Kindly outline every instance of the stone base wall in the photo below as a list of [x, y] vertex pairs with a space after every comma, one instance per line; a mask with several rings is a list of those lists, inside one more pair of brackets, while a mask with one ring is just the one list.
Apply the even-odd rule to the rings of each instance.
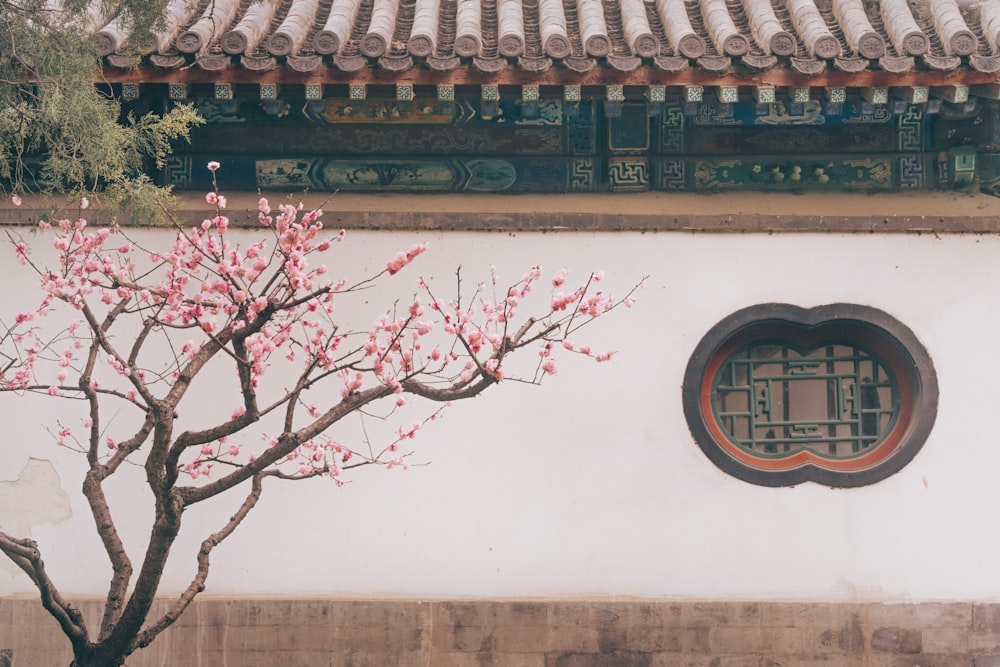
[[[489, 664], [510, 667], [873, 667], [1000, 667], [1000, 604], [956, 603], [887, 604], [877, 603], [698, 602], [591, 600], [432, 600], [206, 599], [199, 600], [173, 627], [128, 661], [128, 667], [171, 666], [196, 667], [428, 667], [481, 667]], [[36, 600], [0, 599], [0, 667], [56, 667], [70, 663], [69, 645]], [[93, 628], [97, 622], [98, 604], [86, 601], [80, 603]]]

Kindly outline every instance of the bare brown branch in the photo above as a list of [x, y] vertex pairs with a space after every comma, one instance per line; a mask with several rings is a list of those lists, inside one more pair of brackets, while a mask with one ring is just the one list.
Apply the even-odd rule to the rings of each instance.
[[142, 648], [149, 645], [155, 637], [177, 620], [194, 599], [196, 595], [202, 591], [209, 572], [211, 551], [224, 540], [231, 535], [257, 503], [262, 493], [262, 479], [274, 472], [263, 472], [254, 476], [252, 480], [251, 491], [237, 510], [222, 529], [214, 533], [203, 541], [197, 557], [198, 567], [196, 575], [185, 590], [166, 613], [154, 622], [145, 627], [136, 637], [133, 648]]

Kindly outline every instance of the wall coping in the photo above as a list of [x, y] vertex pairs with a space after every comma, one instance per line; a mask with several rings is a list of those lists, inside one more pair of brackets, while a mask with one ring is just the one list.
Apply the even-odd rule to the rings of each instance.
[[[742, 192], [712, 194], [651, 192], [637, 193], [532, 195], [450, 194], [446, 195], [310, 193], [267, 195], [274, 209], [280, 201], [303, 202], [306, 208], [323, 207], [327, 226], [334, 228], [398, 231], [607, 231], [743, 233], [1000, 233], [1000, 199], [980, 193], [918, 191], [873, 194], [851, 193], [811, 193], [805, 194]], [[0, 225], [32, 225], [55, 209], [51, 200], [29, 197], [19, 209], [6, 201], [0, 202]], [[233, 226], [256, 226], [258, 193], [227, 193], [227, 213]], [[184, 192], [178, 217], [188, 226], [216, 214], [201, 196]], [[96, 208], [86, 211], [88, 221], [105, 222], [109, 216]], [[81, 212], [76, 208], [60, 211], [61, 216], [76, 218]], [[119, 222], [131, 225], [127, 218]]]

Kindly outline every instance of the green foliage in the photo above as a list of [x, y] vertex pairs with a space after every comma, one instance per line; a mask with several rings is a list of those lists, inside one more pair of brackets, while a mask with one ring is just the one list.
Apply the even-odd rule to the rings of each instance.
[[[181, 104], [163, 113], [123, 119], [119, 103], [99, 87], [101, 64], [89, 35], [94, 21], [88, 8], [91, 0], [0, 0], [0, 186], [15, 192], [30, 190], [98, 194], [105, 206], [133, 205], [145, 209], [167, 193], [152, 187], [143, 167], [163, 164], [173, 140], [187, 139], [190, 127], [201, 122], [193, 108]], [[100, 7], [104, 17], [115, 17], [132, 35], [148, 35], [162, 18], [165, 0], [104, 0]], [[126, 46], [141, 49], [146, 45], [132, 39]]]

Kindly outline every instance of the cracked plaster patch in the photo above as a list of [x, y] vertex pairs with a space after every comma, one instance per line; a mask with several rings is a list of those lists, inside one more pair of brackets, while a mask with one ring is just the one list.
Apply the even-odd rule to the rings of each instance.
[[[30, 537], [32, 526], [48, 523], [58, 523], [69, 519], [72, 515], [69, 498], [61, 486], [61, 479], [50, 461], [30, 458], [14, 481], [0, 481], [0, 529], [15, 537]], [[0, 569], [13, 573], [21, 572], [13, 563], [4, 557], [0, 557]]]

